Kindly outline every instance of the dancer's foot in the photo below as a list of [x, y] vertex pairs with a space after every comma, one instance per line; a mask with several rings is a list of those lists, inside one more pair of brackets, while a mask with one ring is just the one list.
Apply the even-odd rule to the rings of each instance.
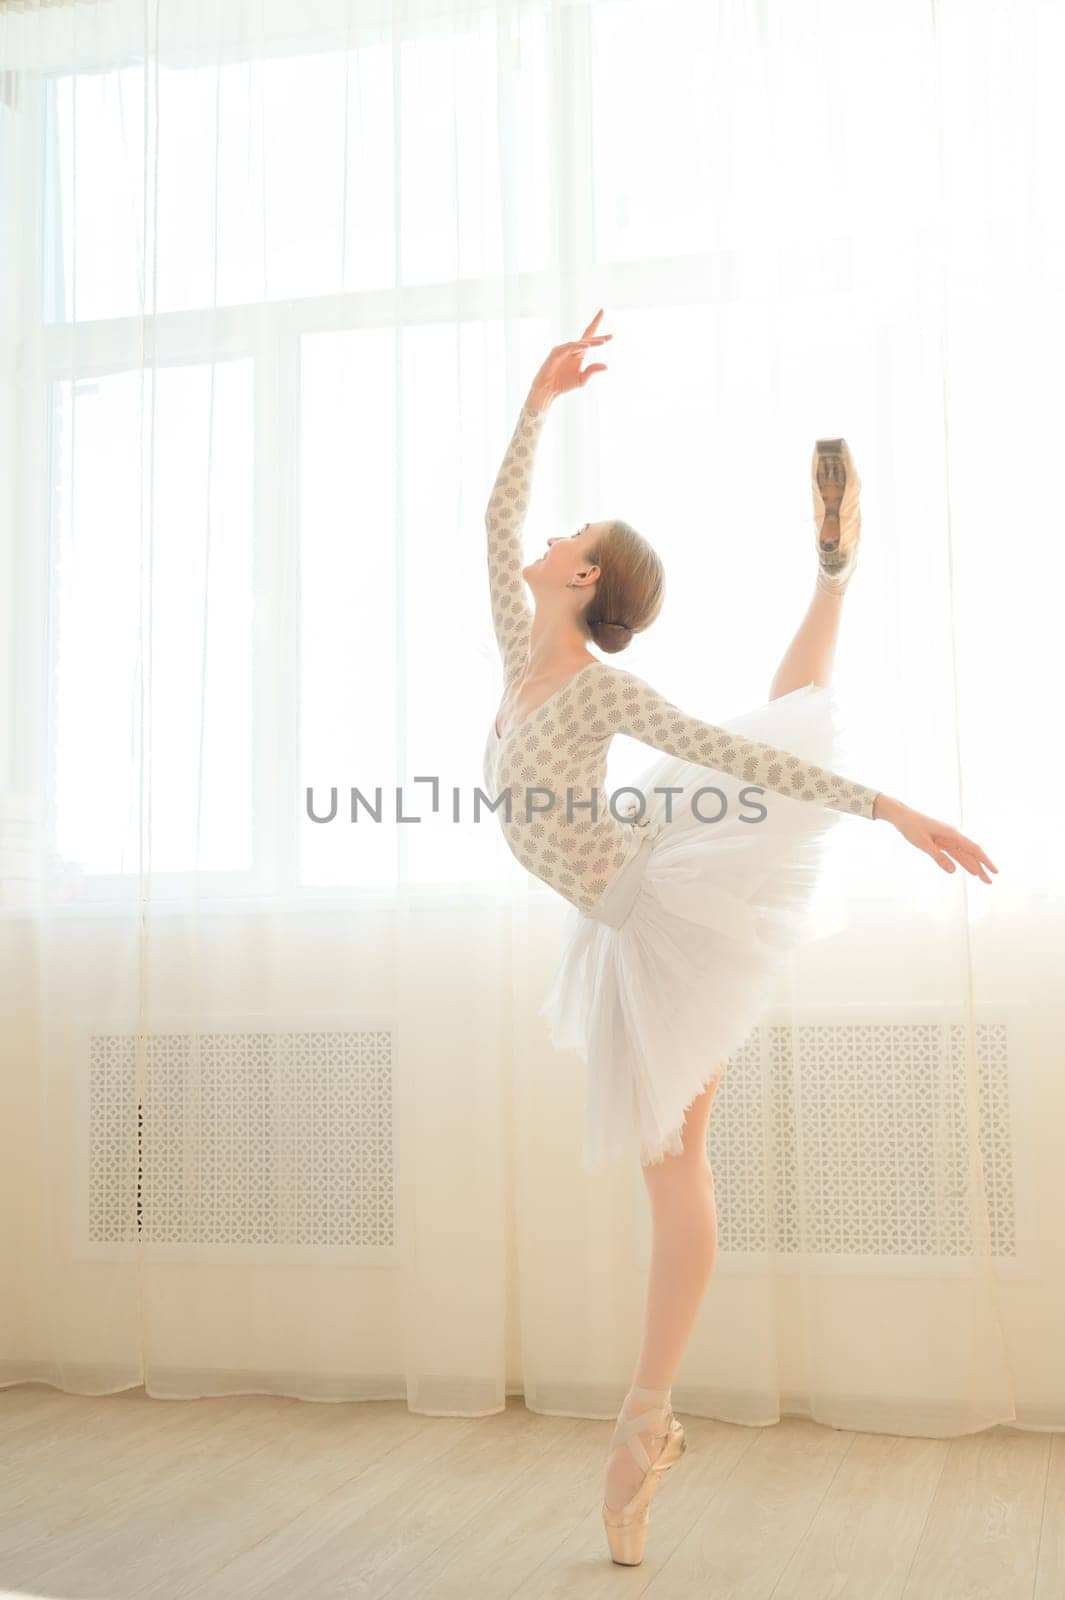
[[817, 587], [825, 592], [840, 595], [844, 593], [856, 566], [861, 527], [860, 496], [860, 479], [845, 439], [820, 439], [815, 444], [812, 466], [812, 486], [815, 529], [819, 564]]
[[[604, 1481], [604, 1499], [609, 1509], [618, 1509], [628, 1503], [643, 1481], [647, 1471], [637, 1463], [632, 1451], [623, 1443], [612, 1450], [608, 1458]], [[649, 1461], [653, 1463], [664, 1446], [667, 1436], [653, 1431], [661, 1425], [661, 1409], [659, 1404], [636, 1398], [631, 1390], [626, 1396], [619, 1414], [619, 1421], [646, 1412], [649, 1420], [649, 1431], [637, 1434]], [[662, 1391], [663, 1397], [668, 1398], [669, 1391]]]
[[[671, 1470], [685, 1449], [684, 1429], [673, 1414], [669, 1390], [652, 1390], [635, 1384], [624, 1403], [613, 1437], [601, 1513], [612, 1561], [624, 1565], [639, 1565], [643, 1559], [651, 1503], [663, 1475]], [[635, 1459], [635, 1489], [622, 1476], [613, 1459], [623, 1449]], [[649, 1427], [641, 1433], [645, 1416]]]

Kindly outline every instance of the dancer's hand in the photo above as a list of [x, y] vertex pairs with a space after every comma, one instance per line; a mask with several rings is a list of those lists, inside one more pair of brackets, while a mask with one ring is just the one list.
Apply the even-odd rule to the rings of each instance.
[[613, 338], [612, 334], [600, 335], [594, 332], [604, 313], [602, 309], [592, 319], [581, 338], [577, 340], [561, 344], [551, 351], [534, 379], [530, 389], [528, 403], [532, 409], [544, 410], [558, 395], [584, 385], [593, 374], [607, 369], [604, 363], [594, 364], [581, 372], [580, 366], [587, 350]]
[[975, 842], [950, 825], [919, 812], [888, 796], [880, 795], [874, 804], [874, 817], [890, 821], [909, 842], [929, 855], [945, 872], [954, 873], [956, 861], [971, 874], [990, 884], [991, 880], [986, 869], [996, 873], [998, 869]]

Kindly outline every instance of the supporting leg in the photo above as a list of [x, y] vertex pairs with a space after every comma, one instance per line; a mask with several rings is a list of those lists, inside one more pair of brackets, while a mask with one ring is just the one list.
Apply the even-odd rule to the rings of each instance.
[[768, 699], [772, 700], [812, 682], [824, 686], [831, 681], [839, 623], [845, 595], [828, 593], [816, 585], [808, 608], [771, 682]]
[[[717, 1221], [712, 1172], [706, 1154], [706, 1133], [711, 1105], [719, 1080], [715, 1078], [689, 1108], [682, 1133], [683, 1153], [642, 1168], [651, 1203], [653, 1240], [642, 1346], [633, 1379], [633, 1386], [668, 1392], [691, 1333], [716, 1257]], [[612, 1450], [605, 1473], [604, 1498], [612, 1509], [625, 1504], [639, 1488], [643, 1475], [627, 1447]], [[650, 1408], [647, 1402], [636, 1398], [630, 1389], [620, 1413], [626, 1417]], [[654, 1459], [662, 1444], [649, 1433], [639, 1435], [650, 1460]]]

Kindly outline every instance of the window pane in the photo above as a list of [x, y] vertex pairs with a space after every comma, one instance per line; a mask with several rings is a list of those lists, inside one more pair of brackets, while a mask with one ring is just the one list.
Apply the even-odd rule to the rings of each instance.
[[[252, 362], [236, 361], [215, 365], [163, 369], [53, 385], [57, 475], [54, 487], [57, 541], [55, 759], [57, 849], [90, 873], [136, 872], [141, 862], [155, 872], [247, 869], [251, 866], [252, 602]], [[136, 780], [143, 761], [147, 809]]]
[[[315, 823], [301, 804], [300, 843], [303, 884], [392, 883], [396, 876], [395, 786], [398, 781], [396, 645], [397, 597], [395, 398], [395, 334], [387, 329], [309, 336], [301, 342], [300, 419], [301, 797], [312, 787], [315, 815], [329, 815], [331, 787], [338, 789], [338, 816], [330, 823]], [[382, 788], [382, 821], [377, 824], [363, 807], [352, 823], [349, 792], [354, 785], [375, 806], [375, 788]]]
[[[408, 423], [403, 529], [408, 742], [404, 772], [439, 778], [440, 810], [432, 815], [428, 785], [411, 786], [422, 823], [407, 827], [405, 869], [411, 882], [498, 881], [499, 863], [511, 860], [501, 840], [499, 819], [482, 808], [478, 822], [473, 821], [474, 790], [484, 789], [483, 760], [487, 731], [502, 692], [502, 670], [491, 624], [484, 515], [490, 490], [516, 421], [524, 390], [508, 402], [505, 384], [508, 356], [502, 323], [424, 325], [404, 332], [403, 367]], [[524, 531], [524, 548], [530, 557], [544, 549], [546, 536], [558, 531], [560, 407], [545, 431], [538, 455]], [[524, 382], [532, 377], [551, 346], [551, 320], [546, 318], [521, 318], [510, 360]], [[456, 792], [459, 820], [452, 820]]]
[[[313, 784], [316, 814], [328, 815], [332, 785], [338, 788], [339, 817], [327, 825], [301, 819], [302, 882], [309, 885], [490, 880], [498, 869], [498, 820], [485, 812], [473, 823], [473, 789], [484, 787], [482, 763], [487, 730], [501, 691], [501, 670], [491, 626], [485, 550], [484, 508], [521, 401], [507, 408], [502, 324], [448, 324], [404, 328], [401, 340], [404, 434], [395, 439], [396, 338], [391, 332], [357, 331], [310, 336], [303, 340], [300, 405], [301, 683], [301, 793]], [[544, 439], [526, 524], [525, 547], [532, 552], [556, 529], [558, 486], [556, 448]], [[531, 375], [551, 346], [548, 318], [522, 321], [517, 349], [509, 353], [515, 371]], [[354, 784], [371, 800], [380, 785], [385, 820], [350, 822], [349, 791]], [[403, 814], [422, 821], [396, 823], [395, 786], [403, 788]], [[414, 783], [415, 776], [439, 780], [439, 810], [433, 813], [431, 783]], [[458, 791], [460, 821], [451, 821], [454, 790]]]
[[897, 274], [899, 239], [920, 239], [939, 222], [939, 175], [926, 154], [938, 144], [934, 81], [928, 76], [927, 15], [916, 4], [889, 12], [882, 27], [840, 27], [833, 36], [840, 72], [825, 73], [823, 35], [810, 27], [805, 7], [776, 7], [768, 27], [760, 8], [694, 7], [685, 0], [620, 0], [589, 8], [594, 117], [596, 254], [599, 261], [646, 260], [707, 253], [751, 251], [751, 258], [729, 264], [728, 292], [757, 289], [761, 273], [774, 293], [782, 270], [793, 285], [803, 266], [793, 253], [782, 269], [775, 252], [779, 244], [810, 255], [810, 271], [837, 273], [840, 244], [866, 236], [860, 270], [892, 280], [876, 242], [889, 241], [892, 270]]
[[[547, 268], [550, 239], [549, 184], [549, 81], [547, 71], [548, 17], [523, 17], [510, 59], [512, 76], [501, 80], [498, 68], [501, 46], [497, 18], [485, 10], [478, 32], [445, 32], [404, 43], [402, 51], [402, 282], [408, 284], [458, 280], [506, 270], [528, 271]], [[511, 194], [504, 200], [499, 160], [501, 143], [505, 145]], [[504, 236], [504, 209], [512, 220], [513, 237]]]
[[[55, 80], [56, 164], [50, 213], [52, 238], [45, 256], [57, 273], [46, 294], [48, 320], [81, 320], [268, 300], [469, 278], [501, 269], [528, 271], [546, 266], [549, 248], [546, 18], [524, 18], [517, 27], [511, 77], [499, 79], [497, 27], [487, 14], [464, 30], [404, 40], [396, 53], [391, 39], [352, 50], [145, 72], [139, 66]], [[504, 241], [499, 149], [502, 138], [517, 167], [511, 236]], [[394, 78], [399, 60], [399, 141]], [[145, 174], [145, 115], [150, 168]]]

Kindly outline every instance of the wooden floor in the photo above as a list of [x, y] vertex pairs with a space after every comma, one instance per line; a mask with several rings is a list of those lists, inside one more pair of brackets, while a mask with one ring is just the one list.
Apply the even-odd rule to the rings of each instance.
[[1065, 1594], [1065, 1435], [998, 1429], [948, 1442], [845, 1432], [791, 1417], [764, 1429], [684, 1417], [689, 1447], [655, 1499], [645, 1561], [640, 1568], [618, 1568], [609, 1559], [600, 1518], [601, 1473], [612, 1424], [535, 1416], [515, 1397], [498, 1416], [445, 1420], [410, 1414], [403, 1402], [319, 1404], [258, 1396], [186, 1401], [149, 1400], [141, 1389], [97, 1399], [68, 1395], [42, 1384], [0, 1390], [0, 1596], [130, 1598], [370, 1596], [456, 1600], [634, 1595], [753, 1600], [1061, 1600]]

